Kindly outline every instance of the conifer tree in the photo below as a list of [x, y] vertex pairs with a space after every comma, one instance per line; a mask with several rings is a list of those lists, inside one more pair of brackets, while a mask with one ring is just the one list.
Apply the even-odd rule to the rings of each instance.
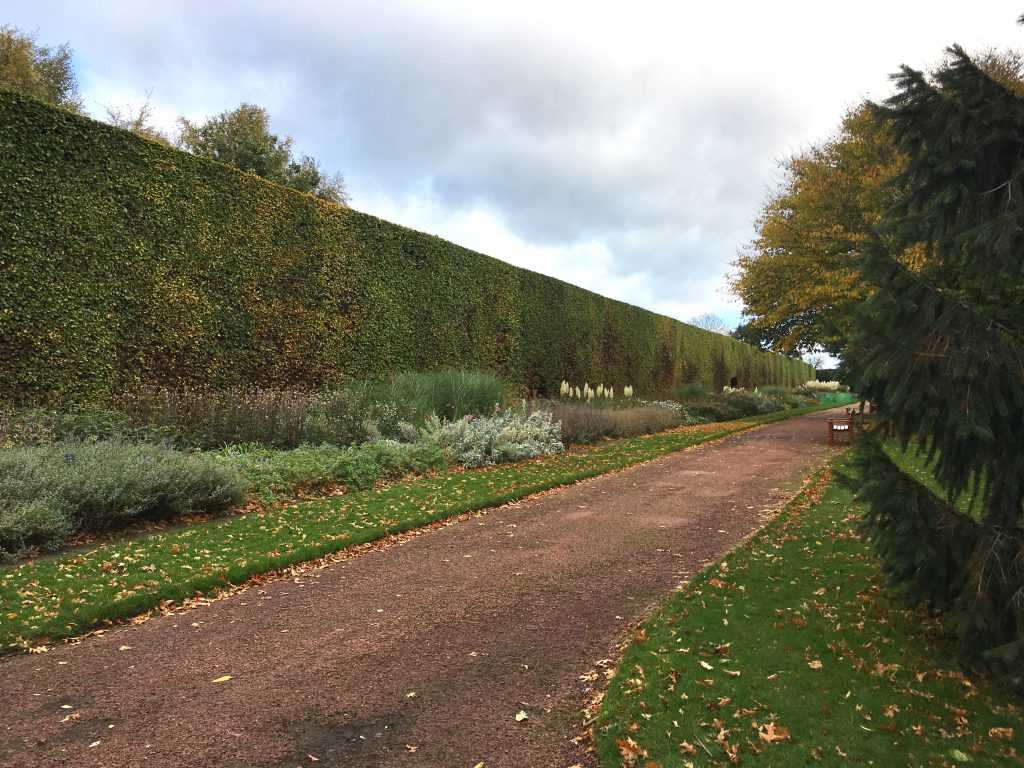
[[[1020, 685], [1024, 668], [1024, 228], [1024, 99], [976, 64], [961, 48], [953, 47], [942, 67], [930, 77], [906, 67], [895, 77], [897, 92], [875, 111], [907, 163], [893, 182], [898, 200], [865, 246], [862, 273], [874, 289], [856, 322], [857, 330], [844, 355], [863, 393], [880, 404], [879, 424], [906, 444], [916, 441], [927, 453], [946, 498], [942, 500], [897, 470], [878, 441], [863, 440], [857, 451], [861, 497], [870, 502], [869, 526], [886, 568], [914, 601], [924, 600], [945, 613], [966, 657], [999, 660]], [[974, 497], [972, 514], [966, 515], [953, 501], [966, 493]]]

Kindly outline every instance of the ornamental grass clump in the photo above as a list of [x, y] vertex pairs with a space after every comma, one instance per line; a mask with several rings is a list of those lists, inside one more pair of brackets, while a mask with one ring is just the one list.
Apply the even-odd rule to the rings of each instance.
[[162, 445], [132, 444], [114, 440], [97, 442], [63, 441], [46, 446], [20, 447], [0, 451], [0, 556], [15, 556], [33, 551], [58, 548], [75, 534], [107, 531], [141, 521], [171, 518], [187, 512], [217, 512], [242, 501], [245, 487], [237, 471], [201, 454], [186, 454]]
[[593, 443], [607, 437], [634, 437], [657, 432], [680, 426], [683, 422], [680, 410], [657, 407], [601, 408], [572, 403], [556, 403], [551, 406], [550, 414], [553, 420], [561, 424], [561, 435], [564, 443], [582, 445]]
[[560, 453], [564, 448], [561, 437], [560, 423], [553, 420], [550, 413], [538, 410], [528, 415], [523, 407], [517, 410], [509, 409], [491, 416], [479, 417], [470, 416], [453, 421], [443, 421], [436, 416], [431, 417], [422, 433], [425, 442], [439, 446], [454, 461], [468, 468], [513, 462], [548, 454]]
[[[600, 382], [595, 389], [585, 382], [581, 390], [564, 379], [559, 385], [559, 398], [584, 399], [591, 403], [595, 398], [610, 400], [615, 398], [615, 386], [606, 386]], [[623, 398], [633, 398], [633, 388], [630, 384], [623, 387], [622, 394]]]
[[682, 385], [671, 390], [670, 394], [675, 397], [681, 400], [703, 400], [709, 398], [711, 394], [707, 387], [699, 383], [691, 383]]
[[143, 442], [158, 443], [173, 437], [173, 430], [150, 424], [133, 424], [126, 413], [95, 404], [74, 404], [63, 409], [6, 405], [0, 405], [0, 447], [46, 445], [68, 439], [92, 442], [116, 438], [125, 442]]
[[820, 381], [811, 379], [796, 389], [796, 393], [814, 395], [822, 393], [830, 393], [845, 392], [849, 389], [839, 381]]
[[395, 375], [386, 381], [365, 385], [365, 396], [378, 402], [393, 404], [397, 410], [398, 418], [406, 422], [424, 423], [433, 413], [442, 418], [457, 419], [471, 414], [491, 412], [503, 401], [509, 385], [498, 376], [488, 371], [452, 369], [431, 372], [408, 372]]
[[315, 391], [299, 389], [279, 389], [238, 386], [224, 389], [141, 387], [117, 396], [114, 401], [115, 407], [126, 416], [128, 423], [135, 428], [161, 428], [179, 446], [197, 448], [218, 448], [227, 444], [252, 443], [280, 449], [291, 449], [303, 444], [331, 443], [341, 445], [359, 442], [367, 439], [365, 422], [373, 416], [373, 403], [369, 402], [364, 388], [354, 385], [331, 391]]

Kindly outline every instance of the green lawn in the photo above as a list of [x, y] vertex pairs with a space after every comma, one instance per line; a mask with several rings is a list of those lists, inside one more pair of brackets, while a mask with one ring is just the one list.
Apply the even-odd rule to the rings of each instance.
[[[927, 452], [920, 450], [918, 444], [912, 441], [904, 451], [896, 439], [890, 439], [884, 442], [885, 449], [889, 456], [902, 470], [906, 474], [927, 488], [938, 497], [943, 499], [947, 497], [945, 492], [935, 477], [932, 466], [927, 463]], [[980, 511], [979, 506], [972, 504], [973, 489], [968, 489], [954, 499], [955, 508], [964, 516], [975, 518]]]
[[764, 530], [692, 581], [636, 632], [612, 681], [593, 729], [601, 766], [792, 766], [811, 765], [940, 766], [1021, 764], [1024, 713], [994, 685], [964, 677], [948, 651], [940, 629], [927, 617], [895, 607], [887, 598], [877, 560], [856, 529], [859, 510], [849, 492], [831, 483], [831, 469], [826, 469]]
[[294, 503], [100, 546], [90, 550], [0, 569], [0, 652], [35, 646], [148, 612], [165, 603], [213, 593], [257, 575], [466, 512], [481, 509], [628, 466], [756, 426], [820, 409], [815, 406], [735, 421], [682, 428], [650, 436], [615, 441], [516, 464], [402, 482], [385, 488], [308, 502]]

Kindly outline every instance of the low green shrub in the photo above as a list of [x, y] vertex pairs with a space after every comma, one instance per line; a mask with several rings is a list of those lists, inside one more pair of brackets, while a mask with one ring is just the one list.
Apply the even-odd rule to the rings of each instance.
[[68, 440], [45, 446], [16, 447], [0, 451], [0, 554], [11, 556], [33, 550], [57, 548], [75, 533], [108, 531], [140, 520], [170, 518], [190, 511], [220, 511], [242, 500], [243, 484], [237, 472], [203, 455], [186, 454], [161, 445], [123, 443], [118, 440], [91, 442]]
[[668, 408], [653, 406], [635, 406], [628, 408], [608, 409], [579, 404], [561, 402], [553, 404], [550, 411], [553, 419], [561, 424], [561, 436], [564, 443], [580, 445], [594, 443], [605, 437], [634, 437], [652, 433], [679, 426], [683, 423], [680, 407]]
[[768, 397], [773, 397], [784, 398], [790, 394], [790, 390], [782, 386], [768, 385], [762, 385], [754, 389], [755, 393]]
[[736, 417], [727, 414], [725, 408], [710, 401], [691, 404], [686, 406], [686, 411], [691, 417], [704, 422], [717, 422], [730, 420]]
[[426, 444], [408, 445], [386, 440], [343, 448], [330, 445], [304, 446], [286, 451], [270, 450], [254, 444], [229, 446], [214, 454], [217, 461], [239, 472], [245, 479], [248, 491], [264, 503], [272, 503], [278, 496], [335, 485], [344, 485], [351, 489], [371, 489], [377, 482], [397, 479], [403, 476], [441, 471], [447, 466], [446, 458], [438, 446]]
[[739, 418], [761, 414], [781, 411], [787, 408], [782, 400], [764, 396], [756, 392], [735, 391], [721, 395], [719, 399], [723, 405], [726, 414], [736, 414], [730, 418]]
[[50, 409], [34, 407], [19, 407], [7, 404], [0, 404], [0, 449], [17, 445], [40, 445], [50, 443], [56, 440], [53, 421], [56, 414]]
[[561, 438], [560, 425], [548, 412], [539, 410], [528, 414], [524, 410], [509, 409], [491, 416], [461, 418], [454, 421], [443, 421], [433, 414], [422, 432], [424, 441], [438, 446], [454, 461], [468, 468], [512, 462], [543, 455], [561, 452], [564, 448]]
[[59, 501], [51, 493], [45, 492], [40, 497], [32, 499], [11, 499], [0, 501], [0, 561], [35, 551], [57, 550], [75, 531], [74, 522]]

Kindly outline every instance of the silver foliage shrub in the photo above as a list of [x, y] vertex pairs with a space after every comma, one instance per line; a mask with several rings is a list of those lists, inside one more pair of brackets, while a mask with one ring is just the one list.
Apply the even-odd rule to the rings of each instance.
[[517, 461], [543, 455], [561, 452], [564, 448], [561, 438], [561, 425], [553, 420], [549, 412], [537, 411], [528, 415], [522, 410], [509, 409], [491, 416], [465, 418], [452, 421], [443, 421], [436, 416], [431, 416], [421, 433], [424, 441], [438, 445], [454, 461], [467, 468], [471, 468]]

